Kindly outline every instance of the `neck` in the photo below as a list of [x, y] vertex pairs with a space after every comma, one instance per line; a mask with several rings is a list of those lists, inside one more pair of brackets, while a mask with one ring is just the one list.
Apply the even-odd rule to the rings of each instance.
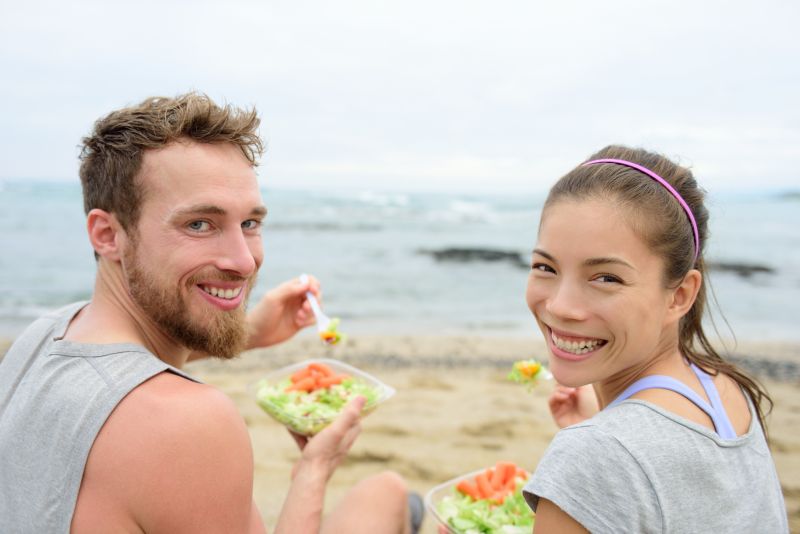
[[130, 343], [141, 345], [165, 362], [177, 368], [181, 368], [187, 360], [191, 351], [168, 336], [147, 316], [131, 298], [120, 264], [116, 262], [110, 262], [101, 258], [98, 263], [98, 268], [92, 300], [72, 321], [65, 336], [67, 340], [84, 343], [97, 344]]
[[630, 367], [624, 369], [612, 376], [593, 385], [601, 410], [609, 404], [631, 385], [642, 377], [653, 375], [663, 375], [672, 376], [677, 378], [683, 376], [688, 366], [678, 347], [677, 331], [674, 336], [668, 336], [662, 339], [654, 351], [651, 357]]

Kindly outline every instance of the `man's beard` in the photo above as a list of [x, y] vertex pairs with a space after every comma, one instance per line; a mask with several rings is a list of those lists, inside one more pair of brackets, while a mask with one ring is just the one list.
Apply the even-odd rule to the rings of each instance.
[[[192, 320], [192, 316], [179, 286], [170, 287], [162, 284], [142, 267], [136, 253], [137, 245], [133, 245], [125, 254], [129, 290], [132, 298], [145, 314], [169, 336], [186, 347], [213, 356], [225, 359], [233, 358], [246, 348], [248, 333], [244, 304], [231, 311], [213, 310], [210, 304], [202, 312], [202, 320]], [[186, 283], [191, 291], [200, 280], [231, 281], [243, 281], [243, 278], [218, 271], [212, 273], [198, 273]], [[245, 302], [254, 283], [254, 279], [247, 280], [243, 289], [246, 293], [243, 302]]]

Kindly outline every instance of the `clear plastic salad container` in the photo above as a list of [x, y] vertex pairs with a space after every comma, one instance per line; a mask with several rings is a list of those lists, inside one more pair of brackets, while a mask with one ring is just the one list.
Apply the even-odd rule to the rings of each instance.
[[455, 487], [464, 480], [472, 480], [487, 469], [481, 469], [460, 476], [439, 485], [429, 490], [424, 499], [426, 506], [438, 523], [439, 528], [438, 532], [446, 532], [450, 534], [529, 534], [533, 531], [534, 514], [525, 501], [521, 491], [529, 474], [519, 477], [515, 491], [507, 496], [501, 504], [493, 503], [487, 500], [476, 500], [458, 491]]
[[[362, 416], [371, 412], [380, 404], [395, 395], [395, 389], [363, 371], [337, 360], [320, 358], [303, 361], [282, 368], [269, 373], [252, 386], [257, 403], [269, 415], [297, 434], [308, 436], [318, 433], [335, 419], [351, 399], [361, 395], [367, 399], [362, 411]], [[337, 374], [349, 376], [339, 384], [309, 392], [303, 391], [286, 391], [292, 385], [291, 376], [314, 363], [324, 364]]]

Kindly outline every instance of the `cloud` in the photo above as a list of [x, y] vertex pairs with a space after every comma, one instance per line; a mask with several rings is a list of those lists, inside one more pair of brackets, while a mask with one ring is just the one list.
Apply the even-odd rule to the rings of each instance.
[[800, 47], [793, 28], [800, 9], [795, 2], [639, 2], [616, 0], [599, 3], [568, 1], [558, 3], [439, 1], [368, 2], [180, 1], [124, 3], [79, 1], [71, 2], [19, 2], [4, 8], [0, 21], [0, 68], [6, 82], [0, 86], [4, 128], [0, 132], [0, 178], [75, 178], [77, 143], [98, 116], [153, 94], [174, 94], [192, 89], [206, 92], [216, 99], [260, 109], [269, 150], [264, 169], [274, 186], [309, 187], [332, 181], [347, 187], [424, 188], [484, 187], [541, 189], [598, 148], [615, 141], [646, 147], [693, 161], [707, 187], [747, 186], [758, 173], [760, 186], [797, 187], [800, 110], [795, 102], [800, 86], [797, 58]]

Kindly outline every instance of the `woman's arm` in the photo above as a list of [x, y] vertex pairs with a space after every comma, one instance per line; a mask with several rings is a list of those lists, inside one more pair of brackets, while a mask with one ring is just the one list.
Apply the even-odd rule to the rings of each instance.
[[540, 498], [537, 506], [533, 534], [547, 534], [551, 533], [566, 534], [584, 534], [589, 531], [552, 502], [544, 498]]

